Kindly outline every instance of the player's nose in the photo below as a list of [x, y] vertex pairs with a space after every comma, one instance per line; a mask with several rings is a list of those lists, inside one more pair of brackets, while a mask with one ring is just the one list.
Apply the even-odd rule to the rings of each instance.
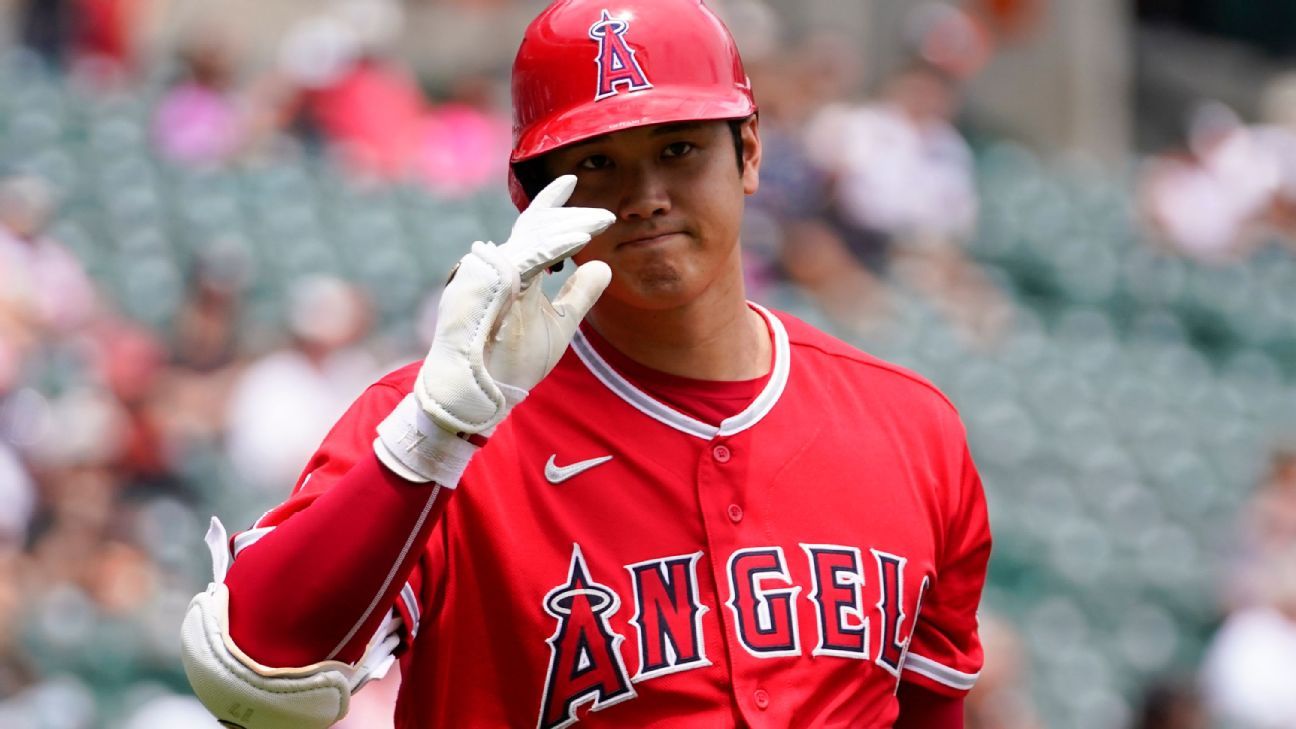
[[642, 220], [665, 215], [671, 208], [669, 190], [662, 175], [651, 165], [637, 165], [625, 169], [622, 178], [621, 200], [617, 211], [618, 217], [624, 220]]

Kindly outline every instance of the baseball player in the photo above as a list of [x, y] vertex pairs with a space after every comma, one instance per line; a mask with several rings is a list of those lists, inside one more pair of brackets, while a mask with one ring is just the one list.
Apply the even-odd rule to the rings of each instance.
[[[267, 729], [327, 727], [346, 713], [350, 694], [400, 660], [402, 680], [394, 723], [402, 729], [442, 727], [962, 727], [962, 697], [975, 681], [982, 660], [975, 617], [990, 547], [985, 500], [955, 409], [931, 384], [744, 297], [738, 237], [744, 198], [758, 189], [761, 149], [754, 97], [730, 33], [700, 0], [557, 0], [526, 31], [513, 68], [515, 135], [510, 186], [521, 213], [505, 243], [473, 243], [442, 293], [434, 341], [425, 360], [397, 370], [370, 387], [334, 426], [285, 502], [230, 539], [213, 519], [214, 583], [192, 601], [183, 626], [185, 666], [196, 694], [226, 726]], [[555, 299], [548, 301], [536, 279], [569, 257], [579, 264]]]

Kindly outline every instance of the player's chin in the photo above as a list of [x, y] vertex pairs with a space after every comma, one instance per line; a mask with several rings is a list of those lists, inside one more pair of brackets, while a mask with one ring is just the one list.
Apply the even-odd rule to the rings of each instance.
[[663, 262], [635, 267], [613, 266], [613, 280], [608, 292], [629, 306], [647, 310], [663, 310], [675, 308], [687, 302], [689, 298], [689, 287], [686, 278], [677, 267]]

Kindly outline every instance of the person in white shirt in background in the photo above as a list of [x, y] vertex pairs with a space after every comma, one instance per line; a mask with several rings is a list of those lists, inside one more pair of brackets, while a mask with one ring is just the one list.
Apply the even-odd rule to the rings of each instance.
[[960, 100], [955, 80], [937, 67], [918, 60], [900, 69], [886, 82], [877, 101], [861, 105], [839, 104], [826, 106], [808, 125], [805, 138], [811, 159], [830, 176], [833, 186], [833, 215], [853, 253], [868, 264], [891, 271], [896, 279], [926, 296], [973, 341], [991, 341], [1006, 322], [1010, 310], [984, 274], [962, 248], [975, 231], [978, 206], [971, 149], [953, 124]]
[[312, 275], [297, 281], [289, 290], [287, 320], [292, 343], [251, 363], [234, 385], [227, 414], [227, 452], [243, 483], [268, 488], [295, 481], [302, 467], [334, 422], [382, 369], [377, 359], [360, 345], [369, 328], [369, 305], [354, 286], [332, 276]]
[[1207, 648], [1200, 672], [1201, 689], [1208, 708], [1226, 726], [1247, 729], [1296, 729], [1296, 607], [1296, 444], [1281, 442], [1273, 448], [1266, 475], [1244, 509], [1235, 531], [1239, 539], [1236, 558], [1228, 565], [1222, 589], [1224, 608], [1230, 612]]
[[1224, 622], [1208, 647], [1204, 657], [1200, 675], [1203, 694], [1210, 712], [1225, 726], [1247, 729], [1296, 729], [1296, 625], [1296, 548], [1273, 556], [1268, 561], [1268, 578], [1260, 603], [1234, 611]]
[[1231, 108], [1215, 100], [1199, 103], [1189, 115], [1186, 150], [1162, 154], [1145, 163], [1140, 180], [1142, 208], [1155, 237], [1179, 253], [1206, 263], [1221, 263], [1247, 254], [1259, 241], [1260, 225], [1268, 215], [1282, 180], [1278, 150], [1282, 135], [1258, 134], [1256, 128], [1247, 125]]

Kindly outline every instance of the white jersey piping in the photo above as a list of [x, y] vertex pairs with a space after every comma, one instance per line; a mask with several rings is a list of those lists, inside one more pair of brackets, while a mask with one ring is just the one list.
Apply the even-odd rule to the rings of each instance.
[[781, 321], [760, 305], [749, 302], [750, 306], [765, 318], [773, 335], [774, 360], [769, 380], [759, 395], [741, 412], [725, 420], [717, 427], [700, 421], [664, 405], [639, 389], [619, 374], [601, 357], [583, 334], [578, 330], [573, 338], [572, 347], [578, 357], [596, 378], [616, 395], [641, 412], [659, 422], [705, 441], [720, 436], [731, 436], [751, 427], [761, 420], [776, 404], [786, 386], [790, 370], [790, 353], [787, 333]]
[[903, 666], [903, 670], [912, 672], [952, 688], [966, 691], [972, 689], [980, 673], [969, 673], [961, 672], [924, 656], [909, 652], [906, 657]]

